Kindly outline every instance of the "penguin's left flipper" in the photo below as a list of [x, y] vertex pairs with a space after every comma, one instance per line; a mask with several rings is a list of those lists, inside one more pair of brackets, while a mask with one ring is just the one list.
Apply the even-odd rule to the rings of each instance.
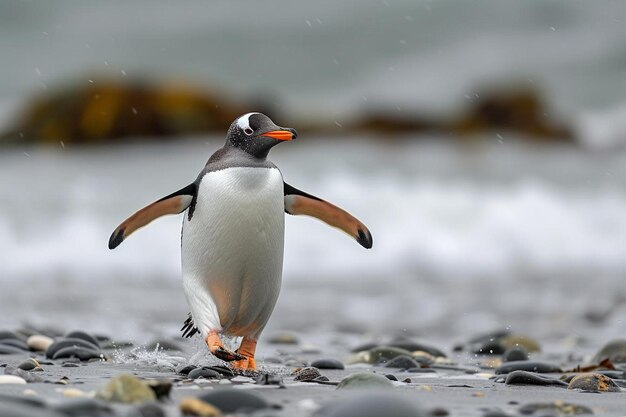
[[138, 211], [121, 223], [114, 231], [110, 237], [108, 245], [109, 249], [113, 249], [120, 245], [129, 235], [138, 229], [148, 224], [159, 217], [170, 214], [179, 214], [188, 208], [196, 196], [197, 190], [196, 184], [193, 183], [149, 205]]
[[367, 227], [360, 221], [344, 210], [332, 204], [312, 195], [306, 193], [293, 187], [284, 182], [284, 190], [285, 212], [294, 215], [307, 215], [317, 218], [331, 226], [338, 228], [353, 237], [359, 244], [365, 248], [370, 249], [373, 244], [373, 239], [371, 234]]

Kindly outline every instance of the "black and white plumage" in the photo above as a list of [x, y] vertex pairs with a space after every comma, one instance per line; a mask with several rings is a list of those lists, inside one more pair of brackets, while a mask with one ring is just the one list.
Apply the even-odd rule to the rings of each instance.
[[297, 137], [294, 129], [278, 127], [266, 116], [260, 113], [248, 113], [236, 119], [229, 128], [225, 145], [213, 154], [202, 171], [193, 183], [139, 211], [121, 224], [112, 234], [108, 244], [111, 249], [115, 248], [136, 229], [165, 214], [176, 214], [185, 211], [181, 244], [183, 285], [191, 312], [182, 329], [188, 338], [198, 332], [206, 339], [212, 332], [244, 337], [256, 341], [267, 323], [277, 300], [281, 283], [284, 242], [284, 213], [311, 215], [350, 234], [364, 247], [371, 248], [373, 240], [368, 229], [359, 221], [343, 210], [285, 183], [278, 168], [266, 159], [270, 149], [277, 144]]

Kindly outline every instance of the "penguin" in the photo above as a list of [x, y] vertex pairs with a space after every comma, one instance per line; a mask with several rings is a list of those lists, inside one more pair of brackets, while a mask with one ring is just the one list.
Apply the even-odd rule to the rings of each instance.
[[[267, 159], [269, 151], [276, 145], [297, 138], [297, 130], [278, 126], [267, 116], [254, 111], [238, 117], [228, 129], [225, 144], [212, 155], [194, 182], [181, 189], [158, 200], [133, 214], [119, 225], [110, 236], [108, 247], [113, 250], [135, 231], [162, 216], [184, 213], [181, 237], [181, 249], [183, 288], [191, 312], [183, 328], [185, 337], [200, 332], [211, 354], [241, 370], [256, 370], [255, 353], [257, 342], [272, 313], [280, 291], [282, 276], [285, 214], [312, 216], [347, 233], [365, 248], [370, 249], [373, 243], [372, 235], [363, 223], [344, 210], [322, 199], [293, 187], [284, 181], [280, 170]], [[240, 347], [234, 351], [227, 349], [222, 342], [220, 335], [241, 337]]]

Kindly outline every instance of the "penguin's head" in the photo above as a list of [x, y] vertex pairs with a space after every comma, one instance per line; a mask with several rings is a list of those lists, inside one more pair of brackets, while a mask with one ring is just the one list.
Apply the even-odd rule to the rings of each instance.
[[269, 117], [261, 113], [254, 112], [245, 114], [236, 119], [231, 125], [228, 131], [226, 141], [226, 146], [230, 146], [238, 148], [257, 158], [266, 158], [271, 148], [277, 144], [297, 138], [297, 133], [295, 129], [277, 126]]

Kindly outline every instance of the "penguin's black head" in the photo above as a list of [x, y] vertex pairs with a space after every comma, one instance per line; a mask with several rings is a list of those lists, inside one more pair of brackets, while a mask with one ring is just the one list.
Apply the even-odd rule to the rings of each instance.
[[295, 129], [279, 127], [267, 116], [261, 113], [254, 112], [243, 115], [236, 119], [231, 125], [227, 133], [226, 146], [230, 146], [238, 148], [258, 158], [266, 158], [271, 148], [280, 142], [291, 140], [297, 138], [297, 133]]

